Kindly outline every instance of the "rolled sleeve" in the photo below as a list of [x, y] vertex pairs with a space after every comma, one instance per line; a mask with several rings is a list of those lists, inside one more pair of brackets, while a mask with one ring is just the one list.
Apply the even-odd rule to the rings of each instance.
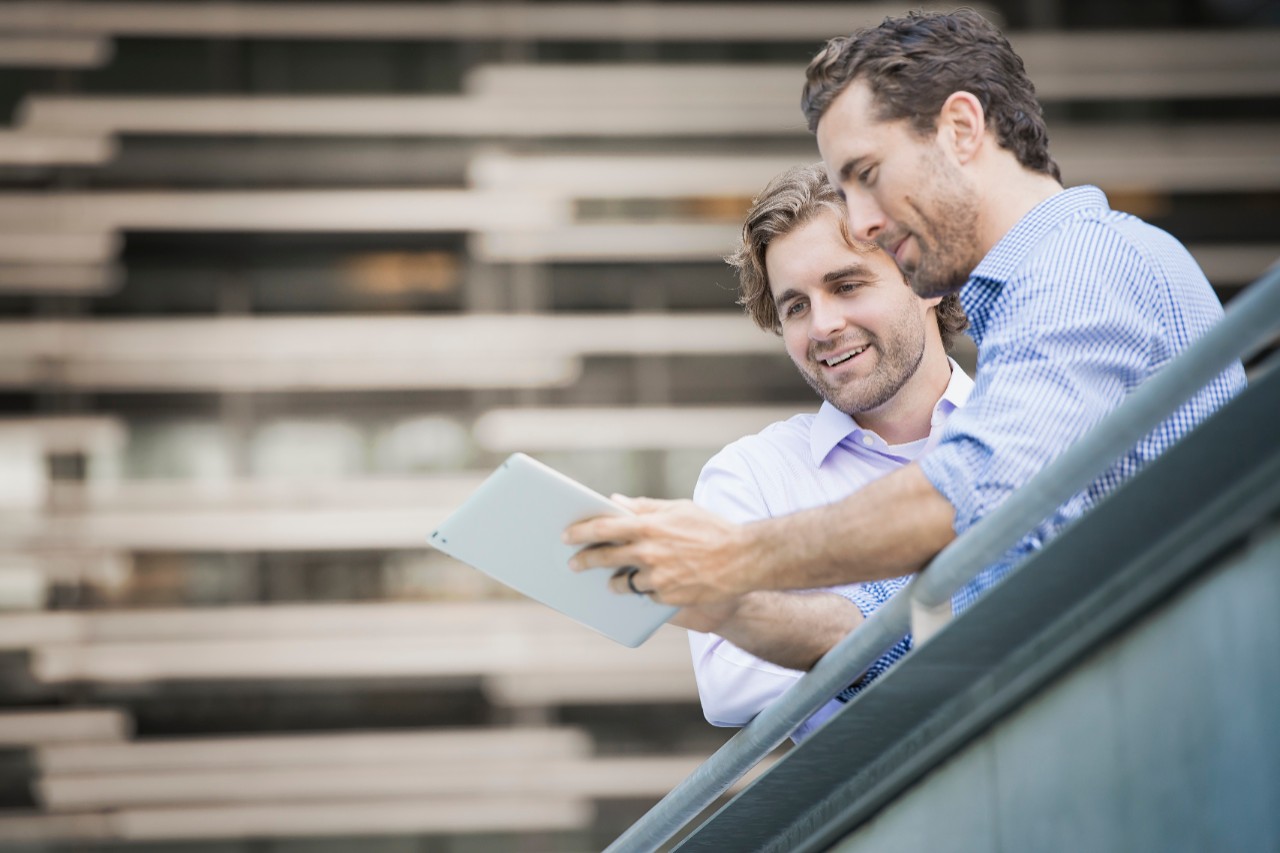
[[868, 617], [887, 601], [910, 580], [910, 575], [889, 581], [861, 583], [832, 587], [827, 590], [845, 598], [858, 607], [864, 617]]
[[[1142, 273], [1147, 263], [1116, 230], [1102, 224], [1075, 229], [1074, 236], [1091, 244], [1084, 257], [1096, 259], [1072, 265], [1031, 262], [1025, 272], [1006, 285], [1001, 305], [993, 315], [990, 334], [982, 341], [976, 384], [968, 403], [948, 420], [938, 449], [918, 461], [926, 477], [955, 509], [955, 531], [962, 534], [1095, 425], [1144, 379], [1162, 338], [1157, 322], [1141, 307], [1150, 278]], [[1064, 519], [1079, 514], [1083, 497], [1076, 497], [1036, 534], [1043, 542]], [[1043, 254], [1050, 257], [1058, 255], [1050, 245]]]

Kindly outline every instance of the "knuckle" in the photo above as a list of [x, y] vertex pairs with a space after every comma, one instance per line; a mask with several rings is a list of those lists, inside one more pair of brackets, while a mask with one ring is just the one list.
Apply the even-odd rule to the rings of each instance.
[[[643, 566], [653, 568], [657, 562], [658, 550], [652, 543], [645, 541], [634, 546], [633, 550], [637, 563]], [[661, 572], [653, 571], [654, 576], [659, 576]]]

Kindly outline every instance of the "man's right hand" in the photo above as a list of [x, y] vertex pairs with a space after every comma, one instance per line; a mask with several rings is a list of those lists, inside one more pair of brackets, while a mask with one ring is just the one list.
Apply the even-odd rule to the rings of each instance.
[[611, 580], [611, 589], [621, 594], [634, 594], [630, 586], [647, 591], [655, 602], [679, 606], [724, 604], [760, 585], [752, 572], [757, 565], [745, 528], [686, 501], [670, 501], [614, 496], [614, 501], [638, 513], [633, 516], [600, 516], [567, 527], [563, 540], [568, 544], [584, 546], [568, 564], [575, 571], [602, 568], [634, 567], [634, 573], [619, 573]]

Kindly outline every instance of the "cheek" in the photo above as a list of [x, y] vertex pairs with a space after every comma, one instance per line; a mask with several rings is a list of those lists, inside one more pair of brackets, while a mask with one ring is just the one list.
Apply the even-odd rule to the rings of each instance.
[[889, 301], [869, 309], [862, 318], [869, 329], [873, 330], [879, 337], [884, 338], [902, 334], [902, 330], [911, 328], [919, 324], [922, 314], [920, 301], [911, 295], [909, 299]]
[[902, 175], [896, 167], [881, 170], [881, 177], [874, 189], [875, 196], [884, 209], [896, 218], [911, 209], [919, 200], [922, 184]]
[[809, 342], [802, 324], [793, 322], [784, 327], [783, 332], [784, 347], [789, 357], [797, 364], [807, 362]]

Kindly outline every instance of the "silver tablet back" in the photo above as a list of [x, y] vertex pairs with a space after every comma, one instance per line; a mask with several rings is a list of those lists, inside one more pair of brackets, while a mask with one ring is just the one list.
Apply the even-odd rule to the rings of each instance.
[[603, 496], [524, 454], [517, 453], [508, 458], [471, 496], [430, 535], [430, 543], [438, 549], [482, 571], [514, 589], [629, 647], [639, 646], [678, 609], [654, 603], [648, 597], [615, 594], [607, 588], [611, 572], [601, 569], [574, 574], [566, 564], [576, 549], [561, 542], [562, 531], [571, 523], [597, 515], [629, 513]]

